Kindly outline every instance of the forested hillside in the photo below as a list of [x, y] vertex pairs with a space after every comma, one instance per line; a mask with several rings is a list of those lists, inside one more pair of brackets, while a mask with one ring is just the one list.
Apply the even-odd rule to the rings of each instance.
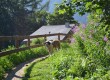
[[[36, 30], [40, 27], [45, 24], [44, 20], [42, 20], [43, 16], [45, 19], [46, 15], [42, 14], [40, 15], [42, 16], [38, 15], [37, 14], [37, 13], [42, 11], [43, 10], [44, 10], [46, 14], [46, 11], [49, 5], [49, 0], [43, 5], [41, 4], [42, 2], [42, 0], [0, 0], [0, 6], [1, 4], [0, 9], [0, 36], [8, 36], [23, 35], [28, 35], [35, 31]], [[9, 41], [5, 42], [1, 42], [0, 45], [0, 49], [3, 48], [1, 49], [8, 47], [6, 46], [11, 45], [15, 43], [12, 41], [7, 42]], [[36, 19], [37, 17], [41, 19], [37, 20]]]

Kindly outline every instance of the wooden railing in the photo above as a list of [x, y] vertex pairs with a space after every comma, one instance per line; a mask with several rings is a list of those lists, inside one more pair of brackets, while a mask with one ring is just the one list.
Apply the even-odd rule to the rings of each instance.
[[[30, 39], [36, 38], [40, 38], [43, 37], [46, 42], [48, 36], [58, 36], [58, 40], [62, 41], [60, 39], [61, 34], [62, 35], [64, 36], [67, 34], [61, 33], [56, 33], [54, 34], [47, 34], [41, 35], [27, 36], [0, 36], [0, 42], [5, 41], [14, 40], [15, 42], [15, 49], [11, 50], [5, 51], [0, 52], [0, 57], [8, 55], [14, 53], [18, 53], [16, 52], [27, 50], [33, 48], [44, 46], [44, 44], [40, 44], [32, 45], [33, 46], [30, 45], [31, 41]], [[23, 39], [27, 39], [27, 46], [22, 48], [19, 47], [19, 41], [21, 40], [25, 40]]]

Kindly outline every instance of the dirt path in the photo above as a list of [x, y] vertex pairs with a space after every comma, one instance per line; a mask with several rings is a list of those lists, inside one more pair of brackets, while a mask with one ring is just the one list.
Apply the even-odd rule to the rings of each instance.
[[19, 80], [23, 79], [25, 74], [24, 71], [25, 68], [34, 62], [37, 62], [45, 59], [49, 56], [44, 56], [46, 57], [42, 57], [35, 59], [33, 59], [29, 61], [23, 63], [17, 66], [16, 65], [16, 69], [15, 67], [11, 72], [7, 73], [6, 78], [5, 80]]

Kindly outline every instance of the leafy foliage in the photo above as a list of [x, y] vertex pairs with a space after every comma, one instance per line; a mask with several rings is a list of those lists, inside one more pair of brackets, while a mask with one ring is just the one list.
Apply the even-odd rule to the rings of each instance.
[[[63, 3], [65, 5], [69, 6], [71, 10], [75, 13], [77, 12], [81, 15], [84, 15], [86, 13], [93, 13], [95, 17], [96, 15], [99, 16], [101, 18], [100, 22], [104, 22], [106, 24], [110, 25], [109, 21], [110, 22], [109, 17], [110, 19], [110, 17], [109, 13], [110, 15], [110, 4], [109, 6], [110, 1], [108, 0], [107, 1], [101, 0], [64, 0]], [[68, 10], [64, 7], [61, 12], [65, 10]]]
[[[40, 27], [45, 24], [45, 20], [46, 19], [42, 20], [44, 15], [44, 19], [46, 15], [46, 9], [48, 8], [49, 4], [50, 1], [48, 0], [45, 4], [41, 4], [43, 0], [0, 0], [0, 6], [1, 4], [0, 9], [0, 36], [7, 36], [22, 35], [28, 35], [35, 31], [36, 30]], [[0, 43], [1, 46], [0, 45], [0, 49], [3, 48], [7, 48], [7, 45], [12, 44], [14, 44], [13, 41], [11, 41], [7, 42], [9, 41]], [[1, 47], [2, 45], [4, 47]], [[45, 14], [43, 14], [44, 12]]]
[[[0, 21], [1, 25], [0, 29], [1, 33], [0, 35], [19, 35], [17, 34], [21, 35], [19, 34], [23, 35], [28, 34], [31, 32], [26, 33], [26, 31], [24, 34], [25, 29], [26, 30], [28, 31], [31, 27], [29, 26], [31, 26], [35, 27], [37, 25], [36, 22], [33, 22], [30, 20], [36, 18], [32, 16], [34, 15], [33, 14], [37, 11], [35, 10], [39, 11], [44, 8], [41, 7], [44, 5], [40, 5], [42, 1], [43, 0], [21, 0], [23, 1], [19, 0], [8, 0], [8, 1], [6, 0], [2, 1], [4, 0], [0, 0], [0, 6], [1, 4], [0, 9], [0, 13], [1, 11], [0, 16]], [[46, 5], [45, 6], [46, 8]]]
[[[71, 9], [70, 11], [70, 8], [67, 6], [62, 5], [64, 4], [58, 5], [60, 4], [56, 4], [56, 7], [53, 13], [52, 14], [48, 14], [47, 19], [46, 17], [47, 21], [47, 24], [52, 25], [66, 24], [64, 23], [66, 22], [73, 23], [77, 23], [77, 21], [75, 21], [73, 17], [74, 13]], [[62, 9], [65, 7], [67, 9]], [[69, 12], [72, 11], [71, 13]]]
[[43, 38], [35, 38], [37, 39], [33, 39], [32, 42], [33, 45], [38, 44], [43, 44], [44, 40]]

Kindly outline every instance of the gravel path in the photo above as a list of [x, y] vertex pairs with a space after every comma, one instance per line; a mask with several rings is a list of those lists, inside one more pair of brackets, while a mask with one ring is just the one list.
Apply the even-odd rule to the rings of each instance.
[[7, 73], [6, 76], [5, 80], [20, 80], [24, 78], [25, 72], [24, 74], [24, 69], [30, 65], [31, 64], [35, 62], [43, 60], [47, 58], [49, 56], [44, 56], [46, 57], [42, 57], [35, 59], [33, 59], [29, 61], [22, 63], [14, 68], [11, 72]]

